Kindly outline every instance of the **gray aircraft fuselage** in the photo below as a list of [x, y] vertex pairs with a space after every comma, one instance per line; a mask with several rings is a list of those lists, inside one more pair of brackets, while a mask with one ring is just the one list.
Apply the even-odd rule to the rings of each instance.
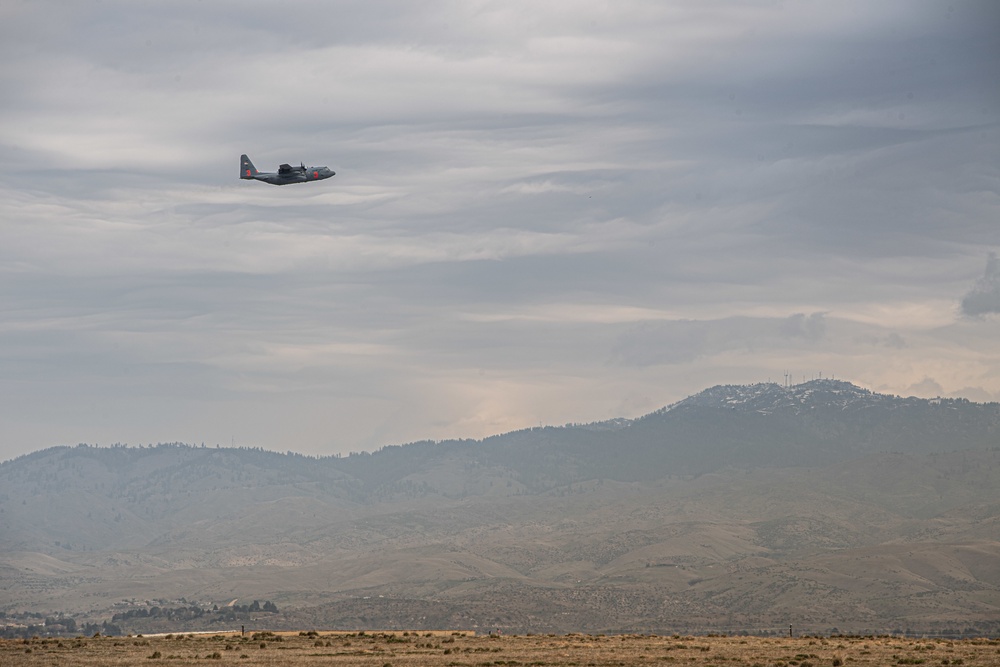
[[295, 183], [303, 183], [327, 179], [335, 175], [334, 171], [325, 166], [307, 167], [303, 164], [298, 167], [294, 167], [287, 164], [280, 165], [277, 172], [259, 172], [245, 153], [241, 157], [241, 165], [240, 178], [244, 180], [256, 180], [276, 185], [283, 185]]

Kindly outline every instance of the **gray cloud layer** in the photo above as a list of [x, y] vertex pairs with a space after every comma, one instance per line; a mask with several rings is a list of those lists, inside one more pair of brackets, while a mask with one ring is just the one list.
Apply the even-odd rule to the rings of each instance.
[[[993, 2], [696, 3], [297, 3], [295, 11], [273, 3], [104, 3], [7, 3], [0, 13], [0, 396], [0, 457], [65, 442], [206, 441], [330, 453], [422, 438], [479, 436], [527, 425], [639, 414], [712, 384], [827, 373], [891, 392], [921, 389], [1000, 399], [998, 319], [960, 315], [997, 313], [996, 259], [976, 283], [984, 251], [1000, 247], [995, 215], [1000, 201], [999, 12]], [[339, 176], [322, 184], [276, 188], [236, 180], [237, 158], [246, 151], [262, 169], [297, 160], [332, 166]]]
[[1000, 313], [1000, 265], [996, 253], [990, 253], [983, 276], [978, 280], [973, 288], [962, 300], [962, 310], [966, 315], [979, 316], [991, 313]]

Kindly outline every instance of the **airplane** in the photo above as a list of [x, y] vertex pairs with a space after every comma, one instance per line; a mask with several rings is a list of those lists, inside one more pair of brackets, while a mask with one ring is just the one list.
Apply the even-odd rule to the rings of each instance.
[[256, 180], [276, 185], [282, 185], [308, 182], [326, 179], [335, 175], [334, 171], [325, 166], [307, 167], [302, 162], [299, 167], [294, 167], [288, 164], [281, 164], [276, 172], [259, 172], [245, 153], [241, 157], [241, 165], [240, 178], [244, 180]]

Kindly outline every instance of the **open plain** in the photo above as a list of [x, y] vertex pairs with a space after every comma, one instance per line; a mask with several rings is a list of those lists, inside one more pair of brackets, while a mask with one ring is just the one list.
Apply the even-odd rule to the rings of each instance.
[[1000, 639], [917, 639], [887, 636], [792, 637], [607, 635], [541, 635], [497, 636], [442, 632], [362, 633], [331, 633], [311, 631], [296, 633], [217, 634], [10, 640], [0, 641], [0, 665], [82, 667], [126, 665], [169, 665], [314, 666], [415, 667], [560, 666], [689, 665], [693, 667], [820, 667], [904, 665], [983, 667], [1000, 664]]

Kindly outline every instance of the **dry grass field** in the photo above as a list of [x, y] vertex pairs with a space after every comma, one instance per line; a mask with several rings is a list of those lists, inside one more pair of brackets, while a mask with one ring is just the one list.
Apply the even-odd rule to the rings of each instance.
[[515, 636], [476, 636], [465, 633], [257, 633], [243, 637], [238, 634], [184, 635], [18, 640], [0, 641], [0, 666], [91, 667], [135, 666], [228, 665], [277, 667], [346, 666], [383, 667], [463, 667], [544, 666], [589, 667], [647, 665], [689, 665], [693, 667], [847, 667], [909, 665], [977, 667], [1000, 666], [1000, 640], [980, 639], [969, 640], [909, 639], [894, 637], [769, 638], [743, 637], [539, 635]]

